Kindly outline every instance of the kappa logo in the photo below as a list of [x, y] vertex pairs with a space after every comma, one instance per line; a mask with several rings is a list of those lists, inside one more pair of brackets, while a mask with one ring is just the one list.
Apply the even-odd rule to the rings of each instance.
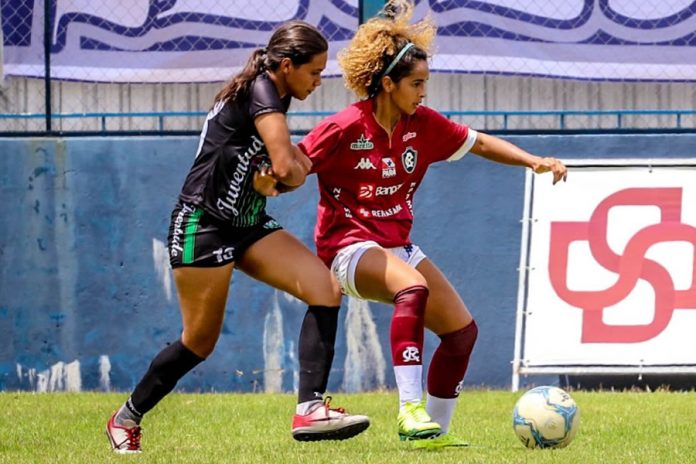
[[372, 163], [370, 159], [366, 157], [362, 157], [358, 163], [357, 163], [353, 169], [368, 170], [377, 169], [375, 165]]
[[415, 169], [417, 161], [417, 157], [418, 153], [413, 147], [409, 146], [402, 154], [401, 158], [404, 169], [409, 174], [413, 173]]
[[402, 358], [403, 362], [408, 363], [420, 363], [420, 353], [418, 348], [414, 346], [410, 346], [405, 349], [402, 353]]
[[332, 193], [333, 197], [337, 200], [340, 200], [340, 197], [342, 190], [340, 187], [335, 187], [332, 189]]
[[350, 144], [350, 150], [371, 150], [374, 148], [374, 144], [370, 140], [366, 138], [364, 134], [361, 134], [360, 138], [356, 141]]

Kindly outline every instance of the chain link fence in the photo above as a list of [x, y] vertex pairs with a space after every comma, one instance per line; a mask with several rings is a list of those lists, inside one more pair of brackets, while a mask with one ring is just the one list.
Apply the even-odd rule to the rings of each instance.
[[[289, 19], [302, 19], [316, 25], [329, 39], [331, 57], [323, 86], [305, 102], [292, 103], [290, 126], [299, 133], [315, 125], [322, 117], [351, 103], [354, 97], [344, 88], [334, 54], [348, 43], [359, 23], [360, 12], [380, 1], [360, 0], [287, 0], [281, 1], [203, 0], [1, 0], [4, 79], [0, 88], [0, 133], [47, 132], [73, 133], [96, 132], [197, 132], [219, 86], [243, 66], [252, 49], [264, 46], [276, 26]], [[628, 128], [664, 129], [696, 127], [696, 33], [696, 3], [690, 0], [501, 0], [472, 2], [468, 0], [422, 0], [416, 3], [416, 19], [430, 13], [439, 26], [427, 104], [473, 126], [484, 130], [582, 130]]]

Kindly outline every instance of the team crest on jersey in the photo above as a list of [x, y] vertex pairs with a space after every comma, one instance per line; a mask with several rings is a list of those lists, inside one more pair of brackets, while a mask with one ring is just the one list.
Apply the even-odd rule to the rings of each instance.
[[382, 178], [390, 178], [396, 176], [396, 169], [394, 159], [387, 157], [384, 158], [383, 157], [381, 162], [382, 172]]
[[361, 134], [360, 138], [356, 141], [350, 144], [350, 150], [371, 150], [374, 148], [374, 144], [370, 140], [366, 138], [364, 134]]
[[416, 166], [418, 153], [413, 147], [409, 146], [402, 154], [401, 158], [404, 169], [409, 175], [414, 172]]

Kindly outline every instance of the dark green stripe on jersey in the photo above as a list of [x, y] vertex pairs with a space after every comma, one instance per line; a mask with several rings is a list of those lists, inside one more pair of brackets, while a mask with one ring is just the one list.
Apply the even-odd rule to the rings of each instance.
[[203, 209], [196, 208], [188, 219], [184, 231], [184, 238], [182, 262], [184, 264], [189, 264], [193, 262], [195, 257], [194, 255], [195, 245], [195, 234], [199, 224], [200, 219], [203, 213]]

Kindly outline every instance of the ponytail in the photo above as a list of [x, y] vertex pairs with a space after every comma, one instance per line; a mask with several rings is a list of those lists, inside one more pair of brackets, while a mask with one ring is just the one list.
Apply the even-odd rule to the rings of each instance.
[[303, 21], [294, 20], [285, 22], [272, 35], [266, 48], [261, 48], [254, 51], [241, 72], [222, 88], [215, 98], [214, 104], [223, 101], [232, 101], [248, 97], [252, 83], [257, 76], [267, 70], [273, 72], [277, 70], [283, 59], [289, 58], [296, 67], [310, 62], [314, 56], [328, 50], [328, 42], [321, 32], [315, 27]]
[[243, 98], [248, 95], [252, 81], [266, 68], [265, 61], [267, 53], [265, 47], [254, 51], [248, 60], [242, 71], [238, 74], [218, 92], [214, 99], [214, 103], [227, 100], [235, 100], [239, 98]]

